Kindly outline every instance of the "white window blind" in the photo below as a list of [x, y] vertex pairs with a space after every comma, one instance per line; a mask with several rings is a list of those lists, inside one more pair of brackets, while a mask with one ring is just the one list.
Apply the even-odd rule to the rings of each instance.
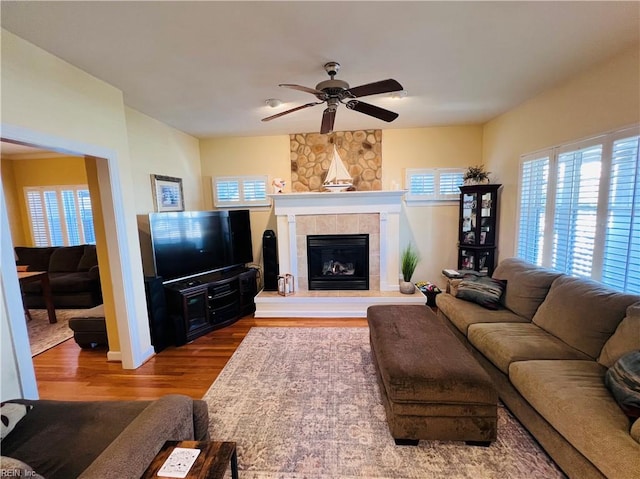
[[558, 159], [557, 181], [555, 199], [553, 251], [552, 262], [553, 268], [575, 276], [591, 277], [596, 230], [598, 199], [600, 183], [602, 144], [578, 150], [559, 154]]
[[435, 202], [458, 201], [460, 193], [459, 186], [463, 185], [464, 169], [406, 169], [406, 183], [408, 191], [405, 197], [407, 203], [426, 202]]
[[235, 177], [213, 177], [214, 204], [218, 207], [268, 206], [271, 205], [267, 196], [267, 176], [239, 176]]
[[640, 128], [635, 127], [605, 135], [574, 145], [559, 146], [545, 152], [522, 157], [520, 175], [517, 255], [530, 262], [553, 268], [574, 276], [587, 277], [600, 281], [619, 291], [640, 293], [640, 170], [639, 158]]
[[639, 137], [633, 137], [616, 140], [613, 145], [604, 253], [602, 273], [602, 282], [620, 290], [640, 294], [640, 190]]
[[521, 194], [520, 199], [520, 214], [518, 243], [517, 241], [518, 256], [533, 264], [541, 265], [544, 243], [544, 238], [546, 211], [546, 200], [549, 171], [549, 153], [527, 159], [521, 164], [520, 181]]
[[24, 189], [34, 246], [62, 246], [86, 244], [95, 244], [94, 225], [89, 192], [86, 185], [70, 186], [27, 187]]

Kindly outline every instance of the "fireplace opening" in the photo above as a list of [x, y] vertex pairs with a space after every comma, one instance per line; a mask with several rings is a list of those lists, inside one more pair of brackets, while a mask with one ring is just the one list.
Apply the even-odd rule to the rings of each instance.
[[347, 235], [307, 235], [308, 280], [309, 290], [369, 290], [369, 234], [349, 234]]

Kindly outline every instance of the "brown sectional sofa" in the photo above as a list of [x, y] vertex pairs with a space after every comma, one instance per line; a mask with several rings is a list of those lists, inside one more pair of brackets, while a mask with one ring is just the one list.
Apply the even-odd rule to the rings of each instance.
[[492, 278], [506, 280], [506, 288], [501, 300], [501, 307], [494, 311], [456, 297], [452, 294], [437, 295], [438, 313], [476, 357], [493, 379], [502, 400], [565, 472], [572, 478], [587, 478], [636, 479], [640, 471], [640, 418], [633, 421], [627, 417], [605, 385], [604, 378], [608, 368], [625, 353], [640, 349], [640, 296], [618, 293], [590, 280], [576, 278], [535, 266], [513, 257], [501, 262]]
[[[49, 272], [49, 279], [55, 308], [91, 308], [102, 304], [102, 297], [96, 249], [95, 245], [81, 245], [62, 247], [29, 247], [19, 246], [15, 247], [16, 260], [17, 266], [27, 266], [29, 271], [45, 271]], [[22, 286], [23, 299], [26, 307], [30, 309], [45, 308], [40, 282], [30, 282]]]
[[[154, 401], [77, 401], [17, 400], [11, 401], [34, 406], [2, 441], [2, 469], [15, 476], [14, 470], [27, 470], [11, 462], [16, 460], [21, 461], [46, 479], [137, 479], [141, 476], [167, 440], [209, 440], [209, 420], [206, 402], [175, 394], [166, 396]], [[32, 475], [24, 472], [21, 477]]]

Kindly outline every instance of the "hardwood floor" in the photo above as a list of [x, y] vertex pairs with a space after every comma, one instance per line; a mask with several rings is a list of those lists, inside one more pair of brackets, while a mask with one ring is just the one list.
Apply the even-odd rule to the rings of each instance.
[[310, 318], [256, 319], [248, 315], [229, 327], [209, 333], [184, 346], [168, 348], [156, 355], [136, 370], [124, 370], [119, 363], [106, 362], [106, 349], [89, 351], [83, 350], [71, 339], [35, 357], [33, 361], [41, 399], [76, 400], [155, 399], [166, 394], [179, 393], [198, 399], [202, 397], [216, 378], [252, 326], [273, 327], [367, 327], [366, 318]]

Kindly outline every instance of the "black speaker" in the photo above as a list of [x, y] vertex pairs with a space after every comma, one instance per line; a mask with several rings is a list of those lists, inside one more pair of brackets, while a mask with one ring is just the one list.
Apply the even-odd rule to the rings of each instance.
[[173, 327], [169, 320], [163, 283], [161, 277], [145, 277], [145, 293], [149, 318], [149, 322], [151, 337], [151, 342], [156, 353], [160, 352], [168, 346], [174, 344], [174, 334]]
[[277, 291], [278, 285], [277, 286], [279, 270], [277, 247], [277, 241], [275, 233], [273, 230], [266, 230], [263, 235], [263, 251], [264, 273], [264, 291]]

